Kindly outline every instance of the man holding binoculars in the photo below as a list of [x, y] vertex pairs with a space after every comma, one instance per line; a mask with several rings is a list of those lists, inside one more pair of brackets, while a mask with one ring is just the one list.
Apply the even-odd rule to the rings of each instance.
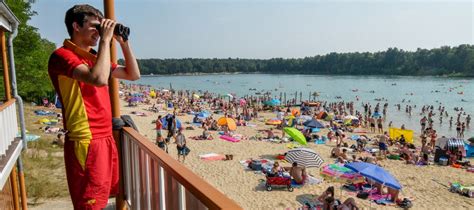
[[[67, 130], [64, 152], [67, 179], [70, 194], [75, 209], [102, 209], [106, 207], [109, 196], [117, 193], [119, 175], [118, 170], [119, 165], [116, 145], [112, 133], [112, 116], [108, 85], [109, 77], [131, 80], [136, 80], [140, 78], [140, 74], [137, 62], [132, 52], [128, 39], [129, 29], [120, 24], [119, 28], [114, 20], [105, 19], [100, 11], [89, 5], [75, 5], [66, 12], [65, 22], [70, 38], [64, 41], [64, 45], [52, 54], [49, 61], [48, 72], [62, 105], [62, 111], [64, 119], [64, 129]], [[125, 60], [125, 67], [111, 62], [110, 53], [110, 45], [114, 38], [120, 44]], [[97, 52], [92, 48], [98, 45]]]

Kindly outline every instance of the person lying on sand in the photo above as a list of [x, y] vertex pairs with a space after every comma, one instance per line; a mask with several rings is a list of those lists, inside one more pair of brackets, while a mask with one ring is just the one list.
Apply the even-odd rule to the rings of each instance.
[[341, 148], [340, 150], [340, 145], [336, 145], [336, 147], [332, 149], [331, 153], [331, 157], [334, 158], [335, 158], [339, 157], [342, 153]]
[[323, 209], [332, 210], [357, 210], [359, 209], [355, 202], [354, 198], [347, 198], [344, 202], [340, 203], [342, 202], [338, 199], [333, 198], [335, 197], [328, 197], [324, 202], [324, 204]]

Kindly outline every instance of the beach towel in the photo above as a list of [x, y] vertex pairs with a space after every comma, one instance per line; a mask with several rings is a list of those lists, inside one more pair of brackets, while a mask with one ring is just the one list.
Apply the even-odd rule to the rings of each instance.
[[55, 112], [44, 110], [36, 110], [33, 112], [37, 115], [43, 116], [52, 115], [57, 115], [57, 113]]
[[201, 160], [208, 161], [224, 160], [226, 159], [225, 155], [213, 153], [209, 153], [207, 154], [199, 155], [199, 157]]
[[190, 139], [195, 140], [213, 140], [213, 137], [211, 136], [210, 135], [207, 139], [200, 135], [199, 136], [195, 136], [189, 137]]
[[[318, 196], [314, 195], [306, 194], [298, 196], [297, 197], [297, 201], [303, 205], [303, 206], [296, 209], [301, 210], [322, 210], [323, 204], [323, 203], [318, 200], [317, 199]], [[294, 209], [292, 208], [286, 208], [289, 209]]]

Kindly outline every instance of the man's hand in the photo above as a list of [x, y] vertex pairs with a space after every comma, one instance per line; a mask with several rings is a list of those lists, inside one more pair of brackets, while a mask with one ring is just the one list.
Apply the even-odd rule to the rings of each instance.
[[104, 18], [104, 19], [101, 20], [101, 27], [100, 32], [101, 40], [110, 42], [111, 41], [114, 34], [114, 30], [116, 23], [114, 20]]
[[117, 39], [117, 42], [121, 45], [127, 44], [126, 43], [126, 41], [124, 41], [122, 36], [118, 36], [114, 34], [114, 36], [113, 36], [116, 41]]

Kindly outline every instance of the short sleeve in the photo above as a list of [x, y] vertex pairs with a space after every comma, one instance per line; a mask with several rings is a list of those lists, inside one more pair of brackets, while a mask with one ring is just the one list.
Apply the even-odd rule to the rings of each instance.
[[111, 72], [115, 71], [119, 65], [115, 63], [111, 63]]
[[53, 74], [60, 75], [65, 75], [72, 78], [73, 72], [74, 69], [78, 66], [82, 64], [86, 64], [78, 56], [71, 51], [64, 48], [59, 48], [61, 49], [56, 50], [51, 56], [49, 60], [48, 67], [48, 71]]

